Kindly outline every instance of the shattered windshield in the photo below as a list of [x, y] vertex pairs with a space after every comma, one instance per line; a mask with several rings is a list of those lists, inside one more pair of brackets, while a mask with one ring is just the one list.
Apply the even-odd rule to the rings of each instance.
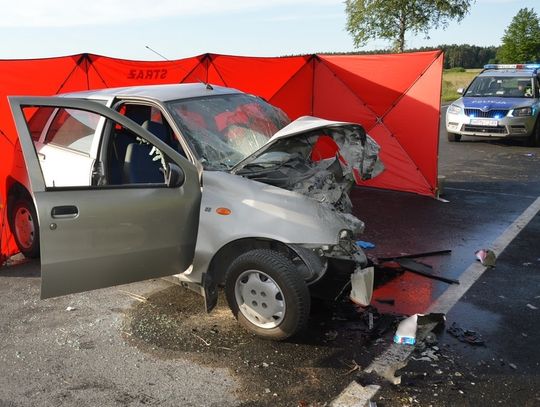
[[485, 97], [485, 96], [522, 98], [524, 97], [529, 98], [533, 98], [533, 79], [530, 77], [517, 77], [487, 76], [480, 76], [475, 79], [467, 90], [464, 96], [469, 97]]
[[262, 147], [269, 140], [271, 136], [290, 122], [287, 116], [279, 109], [254, 96], [243, 94], [231, 94], [172, 101], [168, 103], [169, 109], [191, 148], [195, 153], [205, 169], [210, 170], [227, 170]]

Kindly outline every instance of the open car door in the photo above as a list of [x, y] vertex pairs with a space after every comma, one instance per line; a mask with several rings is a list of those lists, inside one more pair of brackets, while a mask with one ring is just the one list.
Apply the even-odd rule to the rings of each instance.
[[[99, 103], [87, 100], [52, 97], [10, 97], [9, 99], [28, 173], [29, 188], [38, 215], [41, 258], [41, 297], [46, 298], [180, 273], [188, 268], [193, 260], [198, 228], [201, 194], [198, 170], [171, 147], [127, 118]], [[105, 173], [101, 178], [88, 173], [88, 179], [99, 179], [99, 183], [88, 181], [88, 185], [57, 186], [47, 185], [37, 152], [28, 127], [28, 119], [41, 107], [53, 107], [55, 111], [64, 111], [67, 118], [54, 130], [58, 143], [66, 143], [66, 148], [86, 142], [88, 137], [102, 137], [94, 130], [104, 128], [112, 131], [123, 129], [131, 134], [138, 143], [132, 143], [133, 151], [151, 151], [164, 179], [128, 180], [114, 185], [107, 182]], [[95, 162], [93, 173], [103, 170], [105, 163]], [[77, 168], [63, 168], [65, 172], [81, 170]], [[55, 167], [62, 169], [62, 162]], [[142, 170], [141, 165], [134, 170]], [[101, 139], [102, 146], [107, 142]], [[123, 167], [130, 163], [126, 160]]]

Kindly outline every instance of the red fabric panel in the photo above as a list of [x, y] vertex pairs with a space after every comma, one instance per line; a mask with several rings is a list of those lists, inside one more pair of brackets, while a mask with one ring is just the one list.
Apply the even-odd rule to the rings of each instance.
[[437, 185], [438, 150], [440, 117], [439, 113], [440, 107], [441, 78], [442, 74], [443, 57], [442, 53], [418, 79], [390, 112], [384, 118], [385, 124], [392, 129], [400, 144], [410, 157], [414, 164], [424, 176], [431, 187], [430, 195], [434, 193]]
[[17, 252], [17, 248], [8, 226], [7, 214], [6, 189], [7, 191], [6, 183], [11, 185], [11, 181], [7, 179], [12, 172], [14, 152], [13, 154], [14, 146], [11, 141], [6, 137], [0, 136], [0, 152], [1, 156], [0, 161], [0, 185], [1, 189], [0, 198], [0, 265], [2, 264], [6, 257]]
[[314, 94], [313, 101], [313, 115], [331, 120], [356, 122], [362, 124], [368, 133], [376, 121], [376, 116], [362, 100], [362, 95], [358, 95], [352, 92], [343, 81], [342, 81], [323, 63], [318, 62], [315, 68]]
[[85, 78], [82, 54], [64, 57], [33, 60], [0, 60], [0, 109], [0, 206], [0, 257], [6, 256], [16, 252], [16, 247], [10, 233], [6, 218], [4, 218], [7, 195], [6, 191], [13, 181], [12, 175], [22, 178], [24, 171], [24, 164], [21, 159], [14, 160], [17, 138], [7, 98], [10, 95], [51, 95], [61, 91], [77, 89], [85, 89], [83, 83], [76, 83]]
[[271, 98], [267, 99], [270, 103], [280, 108], [287, 113], [289, 117], [293, 120], [301, 116], [309, 115], [313, 115], [313, 62], [308, 62], [299, 69]]
[[[341, 113], [335, 111], [333, 116], [338, 119], [359, 122], [380, 143], [382, 151], [381, 157], [387, 168], [384, 174], [369, 182], [373, 186], [407, 191], [429, 195], [434, 195], [437, 184], [437, 169], [440, 93], [442, 69], [442, 53], [437, 51], [409, 54], [362, 56], [355, 57], [345, 56], [321, 57], [321, 64], [331, 69], [336, 79], [346, 85], [347, 90], [364, 102], [362, 106], [351, 107], [353, 102], [350, 97], [335, 104], [329, 102], [319, 110], [330, 113], [333, 105], [336, 110], [346, 107]], [[370, 127], [378, 123], [386, 128], [384, 133], [392, 134], [394, 139], [379, 140]], [[376, 122], [367, 117], [360, 117], [359, 113], [367, 111], [375, 115]], [[330, 87], [330, 78], [315, 82]], [[323, 100], [329, 100], [333, 89], [329, 88]], [[323, 68], [316, 70], [323, 76]], [[384, 158], [391, 151], [389, 160]], [[419, 137], [426, 142], [418, 143]], [[407, 160], [403, 161], [403, 155], [407, 155]], [[315, 115], [322, 116], [316, 109]], [[317, 107], [319, 98], [315, 98]], [[348, 112], [357, 111], [356, 115]]]
[[370, 130], [370, 135], [380, 144], [381, 148], [380, 157], [385, 165], [385, 171], [374, 179], [366, 181], [360, 182], [361, 185], [380, 188], [410, 192], [426, 195], [432, 195], [432, 191], [430, 186], [423, 175], [416, 167], [408, 154], [400, 144], [398, 139], [391, 133], [387, 127], [382, 124], [379, 124]]
[[[334, 157], [338, 154], [340, 150], [337, 144], [331, 136], [321, 135], [314, 144], [310, 155], [310, 159], [315, 162]], [[340, 161], [344, 162], [344, 160], [340, 155]]]
[[[88, 76], [89, 88], [94, 89], [108, 87], [116, 87], [131, 86], [151, 84], [161, 84], [178, 83], [186, 81], [194, 82], [194, 72], [200, 63], [203, 57], [196, 57], [178, 60], [166, 61], [136, 61], [117, 59], [94, 55], [90, 55], [91, 66], [88, 71]], [[185, 79], [189, 77], [190, 81]]]
[[320, 56], [321, 61], [329, 67], [346, 85], [354, 94], [359, 95], [369, 108], [380, 116], [384, 114], [392, 105], [416, 80], [438, 55], [439, 51], [396, 54], [374, 55], [344, 56]]
[[270, 58], [212, 55], [212, 68], [216, 70], [209, 70], [209, 81], [212, 83], [223, 83], [227, 86], [260, 96], [269, 101], [283, 86], [286, 86], [288, 81], [304, 66], [309, 59], [307, 56], [280, 58]]
[[[282, 109], [293, 119], [303, 115], [314, 115], [329, 119], [359, 122], [382, 147], [381, 156], [387, 170], [376, 179], [361, 183], [371, 186], [433, 195], [437, 184], [437, 165], [442, 53], [435, 51], [421, 53], [357, 56], [305, 56], [281, 58], [260, 58], [206, 54], [195, 57], [171, 61], [130, 61], [89, 54], [34, 60], [0, 60], [0, 131], [0, 204], [5, 205], [5, 194], [14, 174], [17, 179], [25, 172], [21, 157], [13, 158], [16, 135], [5, 95], [48, 95], [64, 92], [108, 87], [203, 81], [235, 88], [261, 96]], [[0, 207], [0, 254], [13, 253], [14, 246], [8, 230], [1, 229], [3, 212]]]
[[217, 67], [214, 63], [211, 56], [207, 61], [207, 69], [206, 82], [217, 85], [228, 87], [234, 87], [236, 86], [229, 85], [223, 77]]
[[[16, 140], [16, 136], [11, 126], [7, 132], [5, 126], [9, 126], [12, 121], [10, 110], [6, 96], [15, 95], [50, 95], [55, 94], [66, 88], [71, 89], [72, 85], [67, 85], [71, 77], [81, 78], [81, 74], [82, 68], [77, 64], [81, 59], [81, 55], [48, 59], [28, 60], [0, 60], [0, 96], [0, 128], [11, 140]], [[81, 82], [80, 86], [84, 86]]]

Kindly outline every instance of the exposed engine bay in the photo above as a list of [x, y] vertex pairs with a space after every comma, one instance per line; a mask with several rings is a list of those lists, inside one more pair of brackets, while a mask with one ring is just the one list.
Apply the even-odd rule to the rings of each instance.
[[236, 173], [250, 179], [300, 193], [332, 207], [347, 221], [354, 233], [362, 233], [363, 223], [352, 214], [352, 204], [348, 194], [356, 181], [372, 179], [383, 171], [384, 167], [378, 157], [379, 145], [367, 135], [361, 126], [352, 124], [341, 124], [312, 130], [289, 137], [278, 138], [252, 160], [246, 160]]

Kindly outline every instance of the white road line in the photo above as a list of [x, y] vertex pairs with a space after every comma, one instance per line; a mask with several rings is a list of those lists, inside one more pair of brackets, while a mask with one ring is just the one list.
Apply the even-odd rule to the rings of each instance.
[[484, 194], [494, 195], [511, 196], [515, 197], [532, 199], [536, 198], [536, 196], [532, 196], [519, 194], [505, 193], [503, 192], [485, 191], [470, 189], [447, 187], [445, 185], [444, 190], [460, 191], [465, 192], [470, 192]]
[[[487, 269], [478, 262], [474, 262], [466, 269], [459, 278], [460, 284], [450, 286], [428, 309], [425, 313], [438, 312], [447, 314], [450, 310]], [[414, 350], [413, 346], [400, 345], [393, 343], [364, 370], [368, 373], [373, 372], [395, 384], [399, 384], [401, 378], [394, 376], [396, 370], [406, 365], [406, 360]], [[540, 196], [488, 247], [499, 256], [512, 241], [521, 231], [540, 211]], [[353, 381], [330, 405], [346, 407], [367, 406], [369, 402], [377, 393], [376, 386], [368, 386], [364, 388]], [[421, 335], [417, 335], [420, 340]], [[345, 399], [340, 398], [345, 395]], [[343, 400], [348, 400], [344, 404]]]
[[330, 407], [363, 407], [367, 406], [372, 397], [373, 397], [381, 387], [377, 385], [373, 385], [363, 386], [354, 381], [351, 382], [339, 396], [330, 403]]
[[[470, 265], [459, 277], [460, 285], [452, 285], [431, 305], [427, 311], [428, 313], [433, 312], [448, 313], [451, 309], [485, 271], [486, 267], [482, 266], [478, 261]], [[534, 217], [540, 210], [540, 196], [492, 243], [489, 247], [498, 257], [510, 243], [519, 233]]]

